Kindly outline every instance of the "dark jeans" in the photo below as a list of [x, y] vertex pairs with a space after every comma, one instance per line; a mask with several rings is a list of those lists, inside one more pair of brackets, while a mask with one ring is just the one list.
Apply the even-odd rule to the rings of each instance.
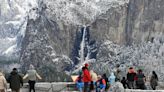
[[156, 90], [156, 85], [151, 85], [151, 88], [154, 90]]
[[29, 80], [28, 82], [29, 84], [29, 92], [31, 92], [33, 89], [33, 92], [35, 92], [35, 83], [37, 82]]
[[135, 86], [134, 81], [128, 81], [128, 88], [130, 89], [134, 89], [135, 88], [134, 84]]
[[137, 84], [137, 89], [142, 89], [142, 90], [146, 89], [146, 88], [145, 84]]
[[89, 89], [90, 87], [89, 82], [84, 82], [84, 91], [82, 92], [90, 92]]

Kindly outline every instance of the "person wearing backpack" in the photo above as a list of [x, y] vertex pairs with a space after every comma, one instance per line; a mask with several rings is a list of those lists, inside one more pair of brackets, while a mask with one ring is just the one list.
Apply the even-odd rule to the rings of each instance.
[[103, 80], [104, 78], [106, 83], [105, 91], [109, 91], [108, 90], [110, 86], [109, 80], [108, 79], [106, 75], [107, 74], [103, 74], [102, 78], [103, 76]]
[[136, 83], [137, 89], [146, 89], [145, 83], [146, 79], [144, 74], [143, 73], [141, 69], [139, 69], [137, 74], [136, 77]]
[[84, 84], [82, 78], [82, 73], [79, 73], [79, 75], [76, 80], [75, 83], [76, 81], [76, 87], [78, 88], [79, 92], [82, 92], [83, 90]]
[[98, 75], [98, 80], [96, 84], [97, 84], [96, 92], [105, 92], [106, 84], [105, 79], [100, 75]]

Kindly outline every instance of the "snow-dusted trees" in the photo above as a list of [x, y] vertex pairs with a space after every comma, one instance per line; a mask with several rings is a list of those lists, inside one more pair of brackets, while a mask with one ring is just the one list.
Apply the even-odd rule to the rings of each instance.
[[117, 64], [120, 64], [120, 68], [121, 68], [123, 72], [126, 72], [128, 68], [128, 67], [132, 66], [135, 67], [136, 70], [140, 68], [144, 70], [144, 71], [147, 76], [151, 74], [151, 71], [155, 70], [159, 76], [160, 78], [158, 79], [163, 80], [164, 80], [164, 76], [163, 78], [164, 73], [163, 68], [164, 70], [164, 37], [161, 36], [157, 36], [151, 41], [146, 42], [138, 44], [133, 44], [130, 46], [120, 46], [110, 41], [106, 41], [102, 44], [101, 45], [99, 49], [97, 60], [95, 64], [92, 65], [93, 69], [95, 69], [99, 72], [102, 71], [106, 72], [107, 71], [113, 71], [113, 70]]

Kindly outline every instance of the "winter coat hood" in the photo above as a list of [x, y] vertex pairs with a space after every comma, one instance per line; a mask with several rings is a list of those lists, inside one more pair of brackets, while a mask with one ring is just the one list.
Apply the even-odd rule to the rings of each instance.
[[114, 76], [115, 77], [114, 73], [112, 71], [111, 76], [113, 77]]
[[14, 70], [9, 74], [14, 75], [18, 74], [17, 71]]
[[110, 76], [109, 75], [109, 79], [114, 79], [114, 81], [116, 77], [115, 76], [113, 72], [112, 72]]

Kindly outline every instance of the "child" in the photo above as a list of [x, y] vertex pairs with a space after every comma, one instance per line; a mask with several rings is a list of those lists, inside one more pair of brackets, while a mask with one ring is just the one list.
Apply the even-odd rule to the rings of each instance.
[[121, 81], [121, 83], [122, 83], [124, 88], [126, 89], [127, 85], [127, 81], [124, 76]]
[[80, 92], [84, 91], [83, 90], [84, 84], [82, 80], [82, 74], [79, 74], [79, 75], [76, 80], [76, 86]]
[[99, 75], [98, 78], [97, 85], [96, 92], [105, 92], [106, 84], [105, 79], [100, 76], [102, 75]]

